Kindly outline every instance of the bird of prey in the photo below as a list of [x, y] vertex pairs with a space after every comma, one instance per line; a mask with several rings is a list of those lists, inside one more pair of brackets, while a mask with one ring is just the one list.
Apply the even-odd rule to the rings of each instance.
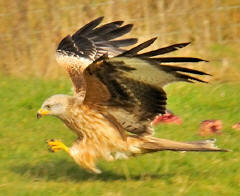
[[190, 43], [181, 43], [143, 53], [141, 51], [151, 45], [157, 38], [151, 39], [127, 50], [122, 49], [121, 47], [130, 46], [136, 43], [137, 39], [133, 38], [127, 39], [116, 39], [129, 32], [133, 26], [130, 24], [122, 26], [123, 21], [116, 21], [100, 26], [103, 16], [84, 26], [71, 36], [66, 36], [59, 44], [57, 50], [57, 62], [64, 68], [71, 78], [74, 89], [74, 96], [58, 94], [46, 99], [37, 113], [38, 117], [49, 115], [55, 116], [63, 121], [78, 137], [71, 147], [66, 147], [62, 141], [53, 139], [48, 141], [49, 148], [54, 152], [61, 150], [66, 151], [80, 166], [89, 171], [95, 173], [102, 173], [96, 166], [96, 162], [100, 159], [104, 159], [108, 161], [149, 153], [166, 150], [175, 151], [227, 151], [214, 146], [215, 140], [208, 140], [192, 142], [179, 142], [155, 137], [151, 123], [155, 116], [166, 112], [166, 102], [167, 98], [163, 87], [172, 82], [182, 81], [187, 82], [205, 82], [193, 75], [208, 75], [207, 73], [186, 67], [176, 66], [176, 63], [183, 62], [199, 62], [204, 60], [198, 58], [188, 57], [159, 57], [159, 55], [165, 54], [187, 46]]

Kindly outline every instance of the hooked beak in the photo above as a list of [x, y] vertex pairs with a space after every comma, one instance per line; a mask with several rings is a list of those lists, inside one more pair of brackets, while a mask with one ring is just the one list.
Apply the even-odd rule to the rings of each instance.
[[49, 114], [49, 111], [47, 110], [45, 110], [41, 108], [41, 110], [40, 108], [38, 112], [37, 113], [37, 119], [41, 118], [41, 117]]

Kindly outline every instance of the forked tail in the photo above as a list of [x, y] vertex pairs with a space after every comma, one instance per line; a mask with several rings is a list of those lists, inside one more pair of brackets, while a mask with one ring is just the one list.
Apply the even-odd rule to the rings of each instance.
[[211, 139], [199, 141], [187, 142], [179, 142], [165, 139], [150, 137], [149, 137], [145, 139], [141, 146], [143, 151], [146, 153], [160, 151], [166, 150], [175, 151], [200, 151], [205, 152], [209, 151], [215, 152], [213, 151], [224, 152], [228, 152], [229, 150], [218, 148], [215, 144], [216, 139]]

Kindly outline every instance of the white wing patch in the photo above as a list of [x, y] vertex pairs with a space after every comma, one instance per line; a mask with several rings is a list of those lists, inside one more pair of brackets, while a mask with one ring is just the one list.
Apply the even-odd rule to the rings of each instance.
[[56, 59], [59, 65], [63, 66], [65, 68], [69, 67], [76, 68], [81, 70], [85, 70], [83, 69], [87, 68], [87, 66], [93, 62], [91, 59], [83, 57], [81, 57], [73, 55], [63, 54], [59, 52], [56, 52]]

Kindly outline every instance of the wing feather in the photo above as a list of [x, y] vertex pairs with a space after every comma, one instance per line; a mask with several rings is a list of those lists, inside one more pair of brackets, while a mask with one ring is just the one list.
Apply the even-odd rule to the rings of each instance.
[[123, 47], [132, 45], [137, 42], [137, 38], [126, 39], [128, 40], [121, 40], [117, 41], [113, 40], [120, 37], [131, 31], [133, 25], [129, 24], [122, 26], [123, 21], [117, 21], [113, 22], [97, 27], [102, 21], [104, 17], [99, 17], [81, 28], [71, 36], [69, 35], [64, 38], [58, 45], [57, 50], [58, 55], [64, 55], [74, 57], [76, 57], [76, 61], [79, 61], [78, 65], [86, 67], [95, 60], [101, 56], [105, 54], [111, 57], [121, 54], [125, 50], [121, 48]]
[[84, 26], [80, 28], [77, 32], [74, 33], [72, 37], [73, 39], [77, 39], [80, 35], [81, 36], [87, 35], [92, 32], [94, 28], [98, 26], [100, 24], [104, 17], [100, 17], [90, 22]]
[[159, 58], [153, 58], [160, 63], [166, 62], [168, 63], [172, 62], [171, 63], [188, 62], [199, 62], [203, 61], [207, 62], [208, 61], [199, 58], [189, 57], [163, 57]]
[[84, 88], [81, 86], [85, 86], [83, 76], [83, 70], [90, 64], [97, 59], [104, 55], [108, 55], [110, 57], [115, 56], [120, 54], [125, 51], [122, 47], [133, 45], [138, 41], [134, 38], [119, 40], [115, 40], [115, 38], [118, 38], [132, 30], [132, 24], [121, 26], [123, 23], [123, 21], [116, 21], [99, 26], [103, 19], [103, 17], [99, 17], [82, 27], [71, 36], [71, 35], [66, 36], [59, 44], [57, 48], [57, 62], [65, 68], [69, 75], [73, 83], [75, 95], [81, 95], [80, 92], [83, 92]]
[[131, 30], [133, 26], [133, 24], [129, 24], [125, 25], [114, 30], [107, 33], [108, 34], [103, 35], [102, 39], [105, 40], [111, 40], [121, 36], [131, 31]]
[[111, 41], [111, 44], [118, 47], [124, 47], [132, 45], [137, 43], [137, 39], [135, 38], [128, 38], [130, 39], [125, 39], [119, 40]]
[[154, 38], [153, 38], [143, 43], [142, 43], [135, 47], [127, 51], [126, 51], [120, 55], [118, 56], [130, 56], [128, 57], [136, 55], [137, 53], [145, 48], [146, 48], [152, 44], [154, 43], [154, 41], [158, 38], [156, 37]]
[[191, 43], [189, 42], [185, 43], [176, 44], [169, 46], [157, 49], [158, 50], [155, 50], [141, 54], [139, 54], [139, 56], [144, 57], [149, 57], [165, 54], [171, 52], [172, 52], [181, 48], [185, 47]]
[[120, 27], [123, 23], [123, 21], [113, 21], [115, 22], [108, 23], [99, 27], [95, 29], [90, 33], [89, 32], [88, 37], [93, 38], [98, 37], [110, 32], [111, 31], [115, 30]]
[[[209, 75], [207, 73], [193, 69], [170, 65], [161, 64], [160, 58], [153, 58], [140, 55], [137, 53], [152, 44], [155, 40], [154, 38], [131, 49], [116, 57], [110, 58], [103, 57], [91, 64], [84, 72], [84, 76], [86, 79], [86, 85], [87, 89], [84, 104], [92, 103], [105, 107], [108, 113], [117, 120], [124, 129], [134, 134], [142, 135], [151, 134], [152, 130], [150, 123], [156, 115], [165, 113], [166, 109], [166, 102], [167, 98], [163, 88], [167, 84], [178, 81], [193, 82], [193, 81], [206, 82], [188, 74], [201, 75]], [[189, 57], [166, 57], [165, 62], [192, 62], [205, 61], [201, 59]], [[96, 86], [92, 84], [93, 80], [99, 85]], [[158, 51], [162, 51], [159, 48]], [[151, 52], [147, 53], [150, 55]]]
[[196, 81], [201, 82], [206, 82], [193, 75], [208, 75], [207, 73], [193, 69], [166, 64], [162, 63], [196, 62], [205, 61], [201, 59], [190, 57], [152, 57], [174, 51], [186, 46], [190, 43], [182, 43], [139, 54], [139, 52], [151, 45], [157, 38], [153, 38], [129, 50], [125, 51], [121, 47], [133, 45], [138, 41], [135, 38], [116, 40], [115, 39], [129, 32], [132, 28], [132, 24], [121, 26], [124, 21], [115, 21], [98, 27], [104, 17], [100, 17], [84, 26], [71, 36], [66, 36], [59, 44], [57, 51], [57, 60], [67, 71], [73, 83], [75, 95], [81, 97], [85, 104], [93, 104], [104, 109], [104, 115], [113, 120], [116, 126], [122, 126], [123, 129], [135, 134], [141, 135], [152, 134], [152, 130], [150, 123], [156, 115], [165, 113], [167, 98], [163, 88], [166, 84], [179, 81], [192, 82]]

